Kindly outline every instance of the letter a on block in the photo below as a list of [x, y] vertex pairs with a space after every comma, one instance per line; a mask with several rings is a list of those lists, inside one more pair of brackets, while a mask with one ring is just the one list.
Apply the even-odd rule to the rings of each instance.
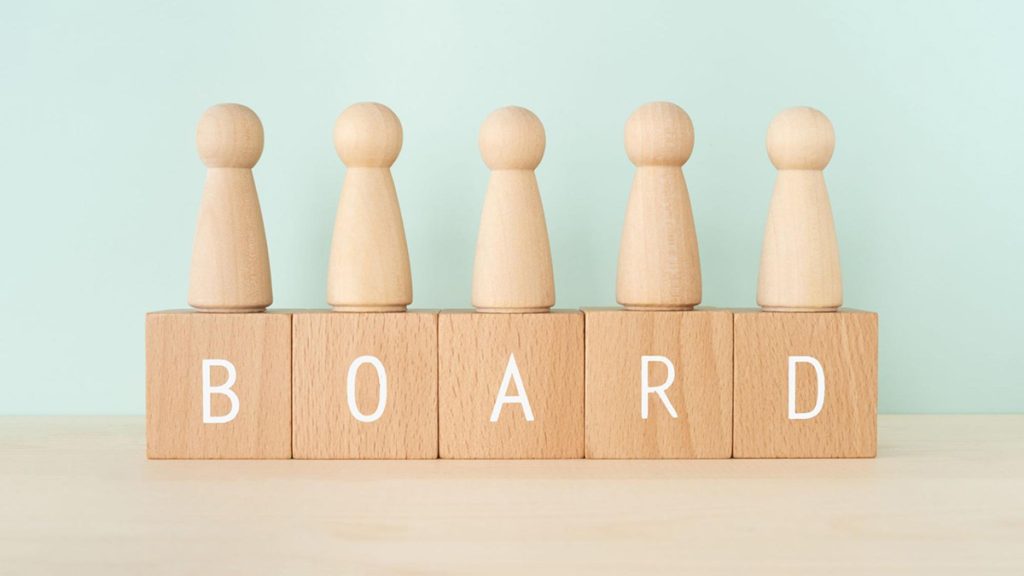
[[[523, 408], [525, 419], [529, 422], [534, 421], [532, 410], [526, 393], [520, 373], [513, 354], [511, 353], [490, 418], [490, 422], [497, 422], [501, 413], [503, 404], [521, 404]], [[507, 396], [509, 384], [513, 379], [515, 383], [517, 394], [516, 396]]]
[[[809, 356], [789, 356], [788, 361], [788, 408], [790, 420], [804, 420], [813, 418], [819, 414], [823, 407], [825, 396], [826, 387], [823, 367], [816, 358]], [[796, 366], [800, 363], [811, 364], [815, 370], [817, 385], [816, 402], [814, 408], [808, 412], [798, 412], [796, 408]]]
[[[386, 406], [387, 398], [387, 376], [383, 365], [377, 357], [366, 355], [356, 358], [351, 364], [347, 373], [347, 401], [350, 412], [358, 421], [366, 423], [374, 422], [382, 416]], [[359, 367], [364, 364], [369, 364], [374, 367], [377, 373], [379, 385], [378, 403], [374, 413], [366, 415], [361, 412], [356, 401], [356, 379]]]
[[[675, 382], [675, 369], [673, 364], [667, 357], [658, 355], [646, 355], [641, 357], [641, 416], [645, 421], [649, 416], [649, 398], [651, 393], [657, 394], [672, 418], [678, 418], [678, 414], [664, 392]], [[663, 364], [667, 370], [667, 376], [665, 382], [659, 386], [651, 387], [649, 383], [650, 373], [650, 365], [653, 361]]]
[[[237, 375], [235, 366], [229, 361], [221, 359], [203, 359], [202, 364], [203, 406], [203, 424], [218, 424], [231, 422], [237, 415], [239, 411], [239, 400], [232, 388], [236, 381]], [[215, 393], [227, 396], [231, 404], [231, 408], [227, 414], [222, 416], [213, 416], [211, 408], [211, 396]], [[211, 369], [214, 365], [226, 369], [228, 376], [226, 382], [218, 386], [211, 386]]]

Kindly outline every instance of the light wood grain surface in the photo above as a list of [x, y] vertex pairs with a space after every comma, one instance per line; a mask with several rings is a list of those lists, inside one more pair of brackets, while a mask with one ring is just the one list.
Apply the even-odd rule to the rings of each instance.
[[239, 104], [220, 104], [210, 108], [203, 114], [197, 127], [196, 142], [200, 158], [207, 167], [207, 175], [202, 195], [194, 240], [188, 299], [191, 307], [210, 312], [254, 312], [266, 309], [273, 301], [268, 249], [262, 215], [252, 170], [262, 154], [264, 139], [263, 127], [258, 117], [251, 109]]
[[401, 211], [391, 169], [399, 154], [403, 140], [402, 125], [394, 112], [380, 103], [358, 103], [347, 108], [337, 119], [334, 132], [335, 147], [339, 157], [347, 167], [334, 225], [328, 273], [327, 301], [337, 311], [403, 311], [412, 302], [413, 294], [409, 256]]
[[[876, 454], [878, 375], [878, 315], [873, 312], [844, 309], [831, 313], [767, 312], [735, 312], [734, 357], [733, 456], [737, 458], [872, 457]], [[789, 414], [789, 358], [801, 355], [811, 357], [822, 366], [821, 412], [808, 419], [794, 419]], [[818, 379], [811, 365], [794, 369], [794, 408], [801, 413], [811, 411], [819, 398]]]
[[[187, 310], [148, 313], [146, 317], [146, 400], [149, 434], [149, 458], [290, 458], [292, 453], [291, 438], [291, 361], [292, 317], [290, 313], [273, 312], [241, 314], [232, 313], [212, 314]], [[230, 390], [237, 396], [237, 414], [226, 422], [212, 424], [204, 423], [203, 364], [207, 358], [230, 362], [237, 374]], [[228, 416], [232, 410], [232, 401], [225, 393], [210, 393], [210, 416]], [[228, 384], [230, 377], [223, 366], [209, 371], [212, 387]]]
[[[726, 310], [653, 311], [609, 309], [585, 309], [586, 332], [585, 351], [585, 429], [587, 458], [730, 458], [733, 450], [733, 312]], [[650, 387], [669, 386], [659, 395], [642, 391], [642, 375], [646, 370]], [[640, 358], [653, 356], [669, 363], [652, 362], [645, 367]], [[648, 416], [642, 416], [643, 398], [647, 396]], [[677, 416], [668, 411], [669, 405]]]
[[519, 312], [545, 312], [555, 304], [555, 288], [549, 239], [541, 195], [535, 172], [543, 157], [546, 141], [544, 128], [539, 118], [527, 109], [519, 107], [505, 107], [492, 112], [480, 128], [479, 146], [482, 157], [490, 172], [478, 233], [472, 284], [472, 304], [478, 311], [512, 313]]
[[818, 110], [802, 107], [784, 110], [773, 119], [768, 131], [766, 146], [771, 162], [778, 170], [767, 219], [760, 267], [757, 302], [763, 309], [776, 311], [835, 311], [843, 302], [839, 251], [830, 202], [823, 172], [830, 160], [835, 146], [835, 134], [829, 119]]
[[0, 573], [7, 574], [549, 574], [830, 574], [1022, 574], [1024, 563], [1024, 416], [880, 416], [879, 457], [863, 460], [592, 461], [147, 461], [144, 452], [144, 422], [142, 417], [0, 418]]
[[667, 102], [656, 102], [642, 105], [628, 119], [625, 130], [625, 146], [628, 157], [636, 168], [629, 196], [621, 238], [617, 277], [616, 300], [628, 309], [670, 310], [689, 310], [702, 301], [702, 286], [698, 244], [689, 195], [682, 168], [691, 155], [694, 144], [693, 124], [687, 113], [677, 105]]
[[[582, 458], [584, 454], [584, 317], [580, 311], [557, 311], [534, 314], [495, 314], [448, 310], [440, 313], [438, 321], [438, 402], [439, 456], [446, 459], [535, 458]], [[526, 396], [526, 402], [501, 404], [496, 421], [491, 420], [504, 381], [508, 383], [503, 398]], [[513, 357], [521, 379], [522, 393], [510, 370]], [[528, 419], [524, 403], [529, 404], [533, 420]]]
[[[292, 398], [292, 445], [294, 458], [395, 459], [438, 457], [437, 364], [437, 312], [364, 313], [296, 312], [293, 317]], [[373, 421], [359, 421], [348, 402], [350, 370], [357, 366], [352, 378], [352, 398], [361, 416], [373, 415], [378, 408], [383, 410]], [[356, 365], [357, 359], [371, 357], [381, 362], [382, 377], [371, 364]]]

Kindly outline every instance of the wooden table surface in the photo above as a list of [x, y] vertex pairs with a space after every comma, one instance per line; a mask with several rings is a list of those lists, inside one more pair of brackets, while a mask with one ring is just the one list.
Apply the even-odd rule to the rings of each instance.
[[699, 461], [263, 461], [147, 461], [144, 456], [144, 423], [141, 417], [0, 418], [0, 574], [340, 574], [677, 574], [686, 569], [699, 574], [1024, 574], [1024, 415], [1006, 416], [881, 416], [879, 457], [873, 460]]

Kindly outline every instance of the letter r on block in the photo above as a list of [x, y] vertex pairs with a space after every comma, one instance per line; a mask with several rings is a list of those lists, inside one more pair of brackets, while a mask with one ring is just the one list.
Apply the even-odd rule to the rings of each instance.
[[[649, 416], [649, 401], [651, 392], [656, 394], [668, 411], [672, 418], [678, 418], [678, 414], [664, 392], [675, 382], [675, 369], [673, 363], [667, 357], [659, 355], [643, 355], [641, 359], [641, 416], [645, 421]], [[662, 364], [667, 368], [667, 375], [664, 383], [658, 386], [650, 387], [650, 365], [653, 361]]]

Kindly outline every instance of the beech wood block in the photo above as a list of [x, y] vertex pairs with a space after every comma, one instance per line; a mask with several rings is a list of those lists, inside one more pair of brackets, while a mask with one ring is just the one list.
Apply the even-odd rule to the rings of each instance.
[[586, 458], [730, 458], [732, 451], [733, 369], [733, 313], [725, 310], [663, 311], [641, 311], [614, 309], [586, 309]]
[[496, 314], [465, 311], [445, 311], [440, 314], [438, 328], [439, 360], [439, 434], [441, 458], [466, 459], [562, 459], [582, 458], [584, 454], [584, 318], [580, 311]]
[[250, 459], [271, 458], [286, 459], [291, 457], [291, 314], [278, 312], [220, 314], [185, 311], [171, 311], [146, 314], [146, 387], [147, 457], [157, 459]]
[[368, 313], [324, 312], [295, 313], [293, 320], [293, 453], [295, 459], [434, 459], [438, 453], [437, 372], [437, 312]]
[[734, 317], [735, 352], [734, 357], [734, 458], [841, 458], [872, 457], [876, 455], [877, 359], [878, 322], [876, 313], [843, 309], [836, 312], [817, 313], [737, 311]]

